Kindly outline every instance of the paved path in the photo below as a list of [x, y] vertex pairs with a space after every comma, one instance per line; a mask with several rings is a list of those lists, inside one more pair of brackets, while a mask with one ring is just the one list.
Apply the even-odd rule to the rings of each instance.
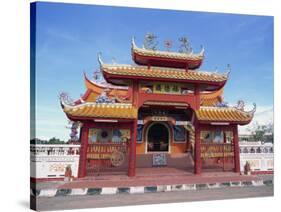
[[64, 196], [48, 198], [45, 197], [37, 198], [38, 207], [37, 210], [50, 210], [71, 209], [84, 208], [105, 207], [118, 206], [133, 205], [150, 204], [161, 203], [184, 202], [206, 200], [211, 200], [228, 199], [237, 198], [258, 197], [273, 196], [273, 186], [271, 185], [269, 186], [245, 187], [237, 188], [237, 187], [218, 189], [201, 190], [189, 191], [180, 191], [170, 192], [156, 193], [134, 194], [105, 195], [91, 196]]

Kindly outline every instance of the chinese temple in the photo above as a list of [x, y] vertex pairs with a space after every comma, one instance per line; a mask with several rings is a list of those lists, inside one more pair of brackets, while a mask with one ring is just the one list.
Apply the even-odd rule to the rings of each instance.
[[99, 55], [100, 70], [106, 82], [100, 82], [90, 79], [84, 74], [86, 92], [76, 101], [71, 101], [67, 94], [62, 94], [60, 99], [62, 108], [68, 119], [79, 124], [80, 130], [79, 140], [81, 144], [78, 173], [79, 179], [99, 173], [124, 173], [131, 177], [138, 174], [138, 169], [144, 168], [157, 169], [161, 167], [171, 167], [199, 174], [210, 169], [221, 171], [230, 171], [240, 173], [240, 165], [238, 135], [238, 125], [245, 125], [251, 123], [256, 107], [250, 111], [245, 111], [243, 102], [239, 100], [237, 106], [230, 106], [222, 100], [224, 87], [229, 77], [229, 70], [224, 73], [210, 72], [199, 70], [204, 58], [204, 47], [198, 54], [187, 48], [176, 53], [169, 50], [158, 50], [147, 43], [142, 47], [138, 47], [132, 38], [131, 54], [135, 65], [123, 64], [110, 64], [104, 63]]

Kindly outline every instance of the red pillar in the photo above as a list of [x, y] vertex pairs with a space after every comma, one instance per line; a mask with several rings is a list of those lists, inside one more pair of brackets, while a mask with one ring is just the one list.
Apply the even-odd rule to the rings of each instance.
[[233, 134], [234, 150], [234, 171], [238, 173], [240, 173], [240, 152], [239, 145], [238, 130], [238, 126], [234, 126], [233, 130]]
[[196, 174], [201, 174], [202, 172], [202, 164], [201, 153], [201, 149], [200, 132], [200, 128], [199, 124], [196, 124], [195, 127], [195, 155], [194, 172]]
[[133, 127], [131, 129], [131, 139], [129, 147], [129, 161], [128, 172], [128, 176], [131, 177], [135, 176], [136, 171], [136, 148], [137, 130], [137, 120], [134, 120], [133, 125]]
[[[137, 117], [133, 122], [133, 124], [131, 130], [131, 138], [129, 152], [129, 161], [128, 172], [128, 176], [131, 177], [135, 176], [136, 171], [136, 149], [137, 131]], [[134, 107], [138, 108], [139, 106], [138, 98], [139, 90], [139, 85], [137, 81], [133, 81], [132, 86], [132, 95], [133, 93], [132, 99], [132, 103]]]
[[78, 174], [78, 178], [82, 178], [86, 176], [86, 172], [87, 158], [88, 138], [89, 128], [85, 126], [84, 125], [81, 129], [81, 133], [80, 140], [81, 138], [80, 154], [79, 163]]
[[200, 107], [200, 90], [199, 85], [195, 85], [194, 93], [195, 99], [195, 108], [197, 111]]

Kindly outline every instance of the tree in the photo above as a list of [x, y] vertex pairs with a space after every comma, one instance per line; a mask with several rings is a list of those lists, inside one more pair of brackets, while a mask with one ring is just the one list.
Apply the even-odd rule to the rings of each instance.
[[37, 138], [32, 139], [30, 140], [30, 144], [65, 144], [65, 141], [61, 140], [57, 138], [54, 137], [48, 140], [44, 140]]
[[54, 138], [49, 139], [48, 144], [65, 144], [65, 142], [57, 138], [53, 137]]
[[273, 129], [273, 124], [263, 125], [259, 125], [261, 124], [256, 123], [255, 127], [251, 130], [251, 135], [254, 141], [271, 142], [273, 143], [273, 134], [274, 136]]

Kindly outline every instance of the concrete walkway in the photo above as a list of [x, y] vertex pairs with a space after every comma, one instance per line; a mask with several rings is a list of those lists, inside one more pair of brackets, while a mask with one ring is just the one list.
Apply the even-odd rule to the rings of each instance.
[[32, 200], [37, 202], [37, 210], [41, 211], [48, 210], [74, 209], [83, 208], [111, 207], [115, 206], [136, 205], [150, 204], [169, 203], [182, 202], [197, 201], [210, 200], [231, 199], [238, 198], [261, 197], [273, 196], [273, 185], [268, 186], [248, 187], [230, 187], [222, 189], [205, 189], [188, 191], [168, 192], [155, 193], [135, 194], [130, 195], [126, 194], [114, 195], [101, 195], [73, 196], [60, 196], [48, 198], [44, 197], [34, 198]]

